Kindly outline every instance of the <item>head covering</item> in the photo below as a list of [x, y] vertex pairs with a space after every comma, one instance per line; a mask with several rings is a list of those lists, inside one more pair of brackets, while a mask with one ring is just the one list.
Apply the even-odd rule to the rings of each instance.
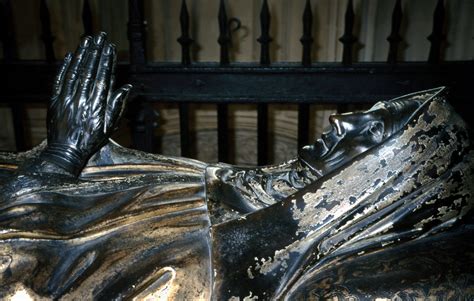
[[384, 110], [388, 112], [387, 117], [385, 121], [385, 129], [384, 138], [390, 137], [404, 126], [412, 116], [412, 115], [419, 107], [423, 103], [415, 97], [410, 97], [402, 96], [404, 97], [397, 98], [387, 101], [383, 102], [379, 102], [372, 107], [368, 112], [380, 110]]

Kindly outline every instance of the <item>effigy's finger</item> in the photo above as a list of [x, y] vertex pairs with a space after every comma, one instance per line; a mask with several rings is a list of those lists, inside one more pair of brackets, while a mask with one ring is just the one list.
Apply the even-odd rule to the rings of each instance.
[[105, 118], [105, 132], [109, 135], [111, 135], [118, 125], [124, 110], [126, 106], [127, 101], [132, 85], [127, 84], [115, 91], [112, 96], [109, 100], [107, 107]]
[[88, 52], [83, 68], [80, 73], [79, 92], [80, 97], [75, 101], [83, 101], [88, 99], [95, 82], [99, 61], [101, 57], [106, 38], [106, 33], [102, 32], [95, 36], [91, 45]]
[[51, 137], [51, 132], [55, 122], [57, 121], [60, 114], [63, 114], [62, 110], [58, 109], [58, 105], [57, 105], [61, 98], [59, 96], [61, 92], [62, 88], [64, 84], [64, 80], [67, 71], [71, 63], [73, 57], [72, 53], [68, 52], [65, 57], [63, 62], [57, 73], [53, 86], [52, 95], [48, 110], [47, 111], [47, 121], [48, 121], [47, 125], [48, 137]]
[[112, 46], [114, 50], [114, 54], [113, 58], [111, 74], [109, 88], [107, 99], [111, 98], [114, 91], [113, 88], [114, 90], [116, 76], [115, 71], [116, 73], [117, 55], [116, 45], [112, 43], [111, 42], [111, 47]]
[[62, 87], [60, 92], [61, 98], [65, 99], [64, 107], [72, 100], [74, 95], [77, 88], [77, 82], [78, 76], [87, 57], [88, 50], [90, 46], [92, 38], [89, 36], [83, 38], [80, 44], [76, 50], [74, 56], [66, 73]]
[[[112, 71], [115, 53], [115, 50], [113, 46], [107, 43], [104, 47], [101, 55], [95, 80], [91, 98], [92, 104], [91, 110], [91, 114], [95, 116], [101, 112], [105, 111], [107, 104], [107, 98], [110, 85]], [[104, 115], [101, 116], [104, 118]]]
[[74, 55], [70, 52], [68, 52], [65, 56], [64, 60], [59, 69], [53, 84], [52, 99], [53, 103], [57, 98], [57, 96], [59, 96], [66, 73]]

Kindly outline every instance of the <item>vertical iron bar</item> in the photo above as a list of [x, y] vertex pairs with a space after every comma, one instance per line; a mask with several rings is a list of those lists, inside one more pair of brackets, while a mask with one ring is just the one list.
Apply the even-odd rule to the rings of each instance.
[[399, 44], [402, 40], [399, 33], [403, 14], [402, 13], [401, 0], [397, 0], [393, 10], [392, 17], [392, 23], [391, 32], [387, 39], [390, 45], [388, 57], [387, 62], [394, 65], [397, 61], [398, 53], [398, 48]]
[[436, 63], [440, 62], [441, 58], [441, 52], [442, 44], [445, 38], [443, 33], [445, 14], [444, 0], [438, 0], [437, 5], [434, 12], [433, 21], [433, 27], [432, 32], [427, 38], [431, 43], [428, 61], [430, 63]]
[[130, 62], [132, 71], [136, 71], [136, 67], [140, 65], [144, 65], [146, 63], [145, 42], [145, 32], [144, 11], [144, 7], [143, 0], [129, 0], [129, 10], [128, 33], [129, 44], [130, 58]]
[[310, 0], [307, 0], [303, 15], [303, 34], [300, 40], [303, 46], [302, 65], [306, 67], [311, 66], [311, 50], [313, 41], [312, 32], [312, 24], [313, 18]]
[[12, 14], [11, 4], [9, 0], [4, 0], [0, 2], [0, 31], [1, 39], [3, 47], [3, 57], [5, 61], [13, 61], [17, 59], [17, 51], [14, 33]]
[[[357, 39], [353, 34], [354, 16], [355, 18], [353, 7], [353, 0], [348, 0], [345, 14], [344, 35], [338, 40], [343, 43], [343, 53], [342, 62], [344, 65], [348, 65], [352, 64], [353, 56], [352, 50], [353, 46]], [[340, 113], [345, 112], [349, 109], [347, 104], [337, 105], [337, 112]]]
[[[143, 96], [139, 95], [141, 91], [137, 91], [137, 95], [130, 103], [130, 122], [132, 137], [133, 147], [143, 151], [154, 152], [155, 141], [154, 130], [157, 125], [156, 121], [157, 117], [153, 109]], [[128, 6], [129, 10], [128, 31], [130, 62], [130, 76], [129, 81], [135, 85], [135, 89], [140, 89], [139, 85], [134, 80], [134, 74], [146, 64], [145, 37], [144, 4], [144, 0], [128, 0]]]
[[[264, 103], [257, 104], [257, 161], [258, 165], [264, 165], [268, 164], [268, 105]], [[261, 50], [260, 63], [262, 66], [266, 66], [270, 65], [270, 48], [269, 46], [272, 40], [269, 33], [270, 29], [270, 24], [271, 18], [267, 0], [263, 0], [263, 2], [260, 14], [261, 35], [257, 40], [261, 45]]]
[[[312, 25], [313, 17], [310, 0], [307, 0], [306, 3], [303, 15], [303, 35], [300, 40], [303, 45], [302, 65], [306, 67], [310, 67], [312, 62], [311, 57], [311, 50], [313, 41], [312, 32]], [[309, 113], [310, 104], [300, 104], [298, 107], [298, 149], [300, 149], [305, 145], [307, 145], [309, 140], [309, 120], [310, 122]]]
[[190, 65], [191, 63], [190, 51], [190, 47], [193, 42], [189, 35], [189, 16], [187, 7], [186, 2], [186, 0], [183, 0], [182, 2], [180, 14], [181, 36], [176, 40], [181, 44], [182, 50], [182, 64], [185, 65]]
[[133, 100], [133, 104], [128, 111], [130, 118], [130, 123], [132, 130], [132, 144], [134, 148], [145, 151], [149, 152], [153, 152], [155, 148], [155, 141], [154, 132], [157, 125], [157, 120], [158, 114], [154, 110], [150, 103], [145, 101], [142, 97], [138, 96]]
[[83, 0], [82, 21], [83, 21], [84, 33], [85, 36], [90, 36], [93, 34], [92, 17], [92, 13], [90, 5], [89, 0]]
[[310, 117], [309, 113], [310, 105], [308, 104], [300, 104], [298, 108], [298, 149], [300, 149], [304, 146], [308, 144], [309, 140], [309, 123]]
[[16, 104], [12, 104], [11, 107], [12, 117], [14, 130], [16, 149], [16, 151], [23, 151], [27, 150], [26, 132], [25, 129], [24, 119], [26, 115], [26, 110], [24, 105], [20, 103]]
[[179, 106], [180, 131], [181, 152], [181, 156], [186, 157], [191, 157], [190, 141], [190, 137], [189, 114], [189, 107], [187, 103], [180, 103]]
[[[5, 62], [9, 62], [17, 60], [17, 50], [14, 33], [11, 4], [9, 0], [4, 0], [0, 2], [0, 31], [1, 41], [3, 45], [3, 59]], [[15, 140], [16, 151], [25, 151], [27, 148], [26, 134], [24, 120], [26, 113], [25, 107], [21, 102], [10, 105], [12, 117]]]
[[54, 51], [53, 44], [55, 38], [52, 34], [51, 28], [50, 13], [47, 5], [46, 0], [41, 0], [40, 5], [40, 16], [42, 31], [41, 38], [44, 44], [45, 50], [45, 54], [47, 62], [51, 62], [55, 61], [55, 55]]
[[[183, 0], [181, 5], [180, 16], [181, 36], [176, 40], [181, 44], [182, 52], [182, 65], [187, 66], [191, 64], [190, 47], [193, 42], [189, 35], [189, 15], [186, 3], [186, 0]], [[190, 145], [189, 110], [188, 104], [184, 103], [180, 103], [179, 106], [180, 132], [181, 152], [181, 156], [187, 157], [191, 157]]]
[[354, 16], [355, 18], [353, 7], [353, 0], [348, 0], [345, 16], [345, 23], [344, 28], [345, 28], [343, 36], [339, 39], [343, 44], [343, 56], [342, 60], [343, 64], [348, 65], [352, 63], [352, 51], [353, 45], [356, 41], [356, 37], [353, 34]]
[[[218, 135], [218, 161], [229, 163], [228, 132], [228, 108], [227, 104], [223, 103], [217, 103], [217, 111], [218, 125], [217, 129]], [[220, 46], [220, 62], [221, 66], [225, 66], [229, 64], [229, 53], [230, 35], [228, 25], [227, 13], [226, 12], [224, 0], [221, 0], [220, 3], [218, 15], [219, 33], [218, 42]]]
[[258, 145], [257, 154], [257, 161], [258, 165], [264, 165], [268, 164], [268, 105], [263, 103], [257, 105], [257, 141]]
[[218, 126], [218, 161], [221, 162], [229, 163], [229, 149], [228, 144], [229, 146], [228, 131], [228, 104], [217, 104]]

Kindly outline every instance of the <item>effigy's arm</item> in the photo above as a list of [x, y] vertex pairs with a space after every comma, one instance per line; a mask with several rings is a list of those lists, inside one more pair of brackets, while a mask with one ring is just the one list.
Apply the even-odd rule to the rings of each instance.
[[114, 45], [107, 42], [105, 33], [101, 33], [94, 37], [85, 37], [74, 54], [70, 53], [67, 54], [54, 82], [51, 100], [48, 110], [47, 123], [47, 145], [40, 155], [38, 159], [29, 162], [20, 167], [19, 173], [59, 173], [73, 177], [77, 177], [91, 156], [97, 152], [106, 142], [116, 128], [124, 108], [131, 85], [126, 85], [114, 91], [113, 87], [114, 79], [114, 69], [116, 62], [116, 51]]
[[117, 126], [123, 111], [131, 86], [127, 85], [113, 91], [114, 76], [116, 61], [116, 51], [114, 45], [106, 41], [106, 33], [99, 33], [96, 37], [84, 37], [74, 54], [67, 54], [57, 74], [53, 87], [52, 95], [47, 114], [47, 145], [41, 149], [40, 153], [27, 158], [18, 168], [14, 175], [3, 180], [0, 186], [0, 201], [9, 199], [14, 196], [42, 187], [46, 187], [60, 183], [74, 182], [90, 158], [106, 144]]

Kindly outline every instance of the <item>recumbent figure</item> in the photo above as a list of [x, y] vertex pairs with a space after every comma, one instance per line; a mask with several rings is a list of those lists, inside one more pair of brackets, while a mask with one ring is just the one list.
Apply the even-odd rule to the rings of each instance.
[[472, 222], [474, 156], [470, 133], [465, 124], [445, 101], [445, 87], [422, 91], [377, 104], [368, 111], [331, 116], [329, 129], [312, 145], [304, 147], [297, 158], [279, 165], [249, 168], [220, 164], [208, 164], [191, 159], [154, 155], [121, 147], [109, 139], [121, 117], [131, 86], [127, 85], [113, 91], [115, 50], [102, 34], [84, 38], [74, 55], [68, 53], [57, 76], [49, 109], [47, 142], [24, 154], [0, 154], [0, 297], [5, 298], [27, 295], [34, 299], [103, 299], [238, 300], [355, 298], [353, 299], [442, 297], [469, 298], [474, 296]]

